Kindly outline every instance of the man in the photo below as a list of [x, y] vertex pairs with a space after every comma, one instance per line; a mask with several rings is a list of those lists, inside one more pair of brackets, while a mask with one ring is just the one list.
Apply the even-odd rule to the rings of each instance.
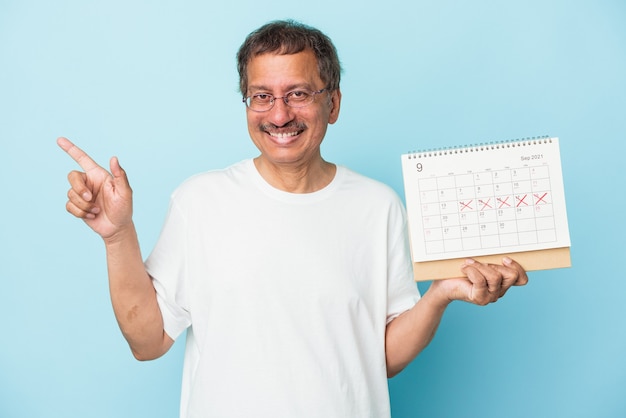
[[512, 286], [527, 283], [526, 273], [517, 263], [505, 257], [502, 265], [484, 265], [469, 259], [460, 269], [459, 278], [434, 282], [421, 299], [412, 278], [404, 210], [397, 196], [386, 186], [322, 159], [319, 148], [329, 124], [337, 122], [341, 102], [339, 61], [333, 43], [318, 30], [290, 21], [271, 22], [250, 34], [238, 52], [238, 65], [250, 136], [261, 155], [224, 169], [196, 175], [178, 188], [172, 196], [169, 213], [157, 245], [144, 264], [132, 219], [132, 194], [126, 175], [115, 157], [110, 161], [110, 174], [64, 137], [57, 142], [85, 171], [69, 173], [68, 211], [86, 222], [105, 242], [112, 303], [118, 323], [136, 358], [146, 361], [163, 355], [183, 331], [187, 331], [181, 410], [181, 417], [389, 417], [390, 411], [386, 377], [396, 375], [429, 343], [449, 302], [463, 300], [482, 305], [498, 300]]

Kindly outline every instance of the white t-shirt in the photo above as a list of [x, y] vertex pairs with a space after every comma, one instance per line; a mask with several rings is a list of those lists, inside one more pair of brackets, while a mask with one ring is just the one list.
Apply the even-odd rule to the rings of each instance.
[[388, 417], [390, 413], [385, 356], [385, 326], [397, 315], [411, 308], [420, 297], [413, 279], [407, 239], [404, 208], [396, 194], [387, 186], [339, 166], [334, 180], [322, 190], [307, 194], [292, 194], [273, 188], [260, 176], [252, 160], [245, 160], [226, 169], [199, 174], [186, 181], [173, 194], [168, 215], [158, 243], [145, 264], [156, 288], [166, 333], [175, 339], [187, 328], [187, 338], [181, 400], [181, 417], [307, 418]]

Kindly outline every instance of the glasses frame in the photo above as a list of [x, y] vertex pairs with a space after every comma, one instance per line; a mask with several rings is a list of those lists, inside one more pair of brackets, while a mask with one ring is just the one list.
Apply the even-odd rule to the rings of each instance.
[[[293, 108], [301, 108], [305, 107], [309, 105], [315, 101], [315, 96], [329, 90], [330, 88], [326, 87], [316, 91], [312, 91], [305, 89], [298, 89], [287, 92], [284, 96], [278, 97], [268, 93], [261, 93], [271, 97], [270, 102], [270, 106], [266, 109], [260, 110], [250, 107], [248, 100], [255, 96], [255, 95], [248, 96], [243, 98], [242, 101], [246, 106], [250, 110], [256, 112], [266, 112], [270, 110], [274, 107], [277, 100], [282, 99], [286, 106]], [[295, 92], [306, 92], [311, 96], [311, 100], [303, 104], [299, 105], [294, 105], [289, 103], [288, 97]]]

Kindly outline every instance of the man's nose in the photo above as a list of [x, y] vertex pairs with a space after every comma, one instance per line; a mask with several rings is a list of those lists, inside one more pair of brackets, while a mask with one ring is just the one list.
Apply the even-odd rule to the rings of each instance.
[[286, 104], [283, 98], [276, 98], [273, 106], [268, 112], [270, 121], [275, 125], [280, 127], [284, 125], [292, 120], [294, 116], [292, 108]]

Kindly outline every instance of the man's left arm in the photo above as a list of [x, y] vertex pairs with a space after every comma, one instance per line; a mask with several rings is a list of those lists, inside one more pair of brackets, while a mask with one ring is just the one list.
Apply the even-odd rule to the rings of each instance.
[[505, 256], [501, 265], [485, 264], [469, 259], [461, 266], [461, 270], [467, 277], [434, 281], [428, 290], [416, 304], [408, 311], [397, 317], [387, 325], [385, 346], [388, 377], [393, 377], [402, 370], [428, 345], [434, 336], [447, 306], [454, 300], [460, 300], [483, 306], [495, 302], [506, 293], [511, 286], [522, 286], [528, 282], [527, 274], [519, 264]]

